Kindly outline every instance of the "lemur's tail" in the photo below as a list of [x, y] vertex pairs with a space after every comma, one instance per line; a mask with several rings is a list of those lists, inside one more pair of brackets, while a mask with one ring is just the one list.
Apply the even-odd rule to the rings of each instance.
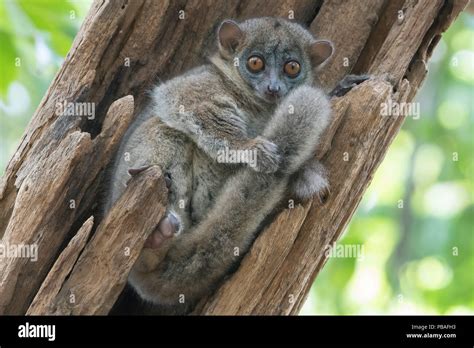
[[308, 86], [301, 86], [293, 91], [285, 98], [277, 109], [269, 124], [262, 135], [278, 146], [282, 152], [282, 162], [280, 168], [280, 172], [287, 174], [292, 174], [296, 171], [313, 155], [321, 135], [327, 126], [330, 120], [330, 102], [322, 90]]

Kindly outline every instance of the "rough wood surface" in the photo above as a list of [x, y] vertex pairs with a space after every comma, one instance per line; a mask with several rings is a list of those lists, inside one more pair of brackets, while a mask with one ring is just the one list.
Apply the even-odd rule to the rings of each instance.
[[51, 313], [50, 307], [56, 297], [60, 291], [63, 284], [67, 277], [70, 273], [84, 248], [89, 237], [94, 223], [94, 218], [90, 217], [83, 225], [62, 252], [49, 272], [40, 289], [37, 293], [27, 313], [30, 315], [39, 315]]
[[[133, 103], [124, 101], [106, 116], [106, 112], [114, 101], [129, 94], [135, 97], [135, 116], [144, 105], [146, 89], [158, 79], [166, 79], [202, 62], [205, 54], [214, 44], [212, 37], [219, 22], [226, 18], [240, 19], [269, 15], [288, 17], [307, 24], [317, 36], [334, 40], [337, 54], [319, 77], [327, 90], [348, 72], [371, 73], [375, 77], [344, 96], [334, 100], [335, 118], [318, 154], [329, 169], [332, 195], [324, 206], [315, 201], [281, 213], [259, 238], [238, 269], [207, 302], [203, 301], [197, 313], [220, 314], [264, 313], [271, 314], [298, 313], [316, 275], [325, 262], [324, 247], [337, 239], [352, 215], [375, 170], [403, 121], [402, 117], [380, 117], [379, 104], [388, 97], [395, 101], [411, 100], [426, 75], [426, 63], [441, 35], [466, 5], [467, 0], [394, 0], [343, 1], [277, 0], [267, 1], [237, 0], [137, 1], [95, 1], [63, 65], [33, 117], [0, 182], [0, 235], [8, 243], [38, 243], [40, 258], [36, 264], [20, 259], [0, 259], [0, 314], [22, 314], [26, 311], [61, 250], [89, 216], [96, 215], [96, 205], [100, 200], [100, 178], [121, 136], [133, 117]], [[59, 117], [55, 112], [56, 102], [88, 102], [95, 104], [96, 116], [92, 121], [82, 117]], [[98, 313], [97, 305], [93, 304], [88, 308], [74, 309], [70, 313]], [[68, 201], [75, 198], [77, 209], [69, 209]], [[342, 159], [344, 152], [350, 156], [348, 162]], [[117, 267], [127, 269], [125, 262]]]
[[[143, 246], [145, 240], [157, 225], [165, 211], [167, 196], [167, 191], [159, 168], [154, 166], [139, 174], [130, 181], [126, 190], [99, 226], [92, 239], [86, 246], [80, 257], [68, 277], [55, 297], [49, 301], [38, 300], [38, 304], [30, 308], [29, 314], [81, 315], [85, 314], [89, 315], [96, 314], [103, 315], [108, 313], [125, 285], [129, 271], [135, 262]], [[48, 277], [55, 277], [54, 267]]]
[[317, 17], [312, 23], [310, 28], [313, 33], [319, 37], [330, 39], [334, 44], [335, 48], [335, 52], [330, 64], [322, 70], [318, 76], [319, 83], [329, 91], [346, 75], [350, 73], [367, 41], [368, 38], [378, 20], [384, 5], [385, 1], [381, 0], [346, 1], [336, 0], [329, 0], [324, 2], [319, 12]]
[[[132, 119], [133, 111], [133, 97], [127, 96], [112, 104], [103, 124], [102, 132], [93, 139], [89, 133], [73, 128], [66, 132], [57, 144], [48, 144], [36, 156], [37, 162], [24, 161], [23, 164], [29, 168], [16, 173], [17, 181], [21, 181], [15, 192], [16, 200], [2, 240], [3, 243], [13, 245], [24, 244], [29, 245], [36, 244], [38, 248], [38, 259], [35, 263], [23, 258], [1, 258], [0, 263], [0, 314], [25, 313], [34, 296], [51, 267], [59, 252], [62, 244], [69, 236], [70, 230], [77, 216], [84, 194], [89, 186], [104, 168]], [[53, 126], [66, 120], [73, 122], [74, 117], [58, 117]]]

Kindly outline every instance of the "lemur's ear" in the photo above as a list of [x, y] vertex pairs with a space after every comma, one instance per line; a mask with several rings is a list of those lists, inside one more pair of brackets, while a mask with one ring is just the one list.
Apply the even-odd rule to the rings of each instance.
[[317, 68], [326, 62], [332, 55], [334, 51], [334, 47], [331, 41], [325, 40], [317, 40], [311, 44], [309, 52], [310, 52], [310, 57], [313, 68]]
[[226, 53], [233, 53], [243, 38], [244, 34], [240, 28], [237, 23], [231, 20], [223, 21], [218, 30], [218, 35], [219, 49]]

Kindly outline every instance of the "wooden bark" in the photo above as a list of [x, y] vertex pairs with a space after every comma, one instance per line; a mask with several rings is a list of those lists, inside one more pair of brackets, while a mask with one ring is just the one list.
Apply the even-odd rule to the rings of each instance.
[[[63, 252], [47, 277], [29, 309], [27, 314], [55, 314], [59, 315], [74, 314], [107, 314], [110, 310], [125, 285], [128, 273], [136, 260], [147, 236], [151, 233], [156, 226], [156, 220], [147, 218], [153, 216], [159, 221], [165, 210], [166, 204], [166, 191], [159, 167], [151, 167], [131, 180], [125, 192], [99, 226], [92, 239], [83, 250], [84, 243], [77, 243], [73, 240]], [[71, 253], [77, 254], [82, 250], [82, 254], [65, 281], [64, 259], [73, 262]], [[90, 218], [75, 236], [87, 235], [90, 230]], [[52, 286], [59, 291], [54, 291], [56, 296], [49, 298], [53, 292], [46, 288]], [[86, 237], [79, 237], [82, 242]], [[99, 280], [101, 285], [97, 286]]]
[[[35, 143], [37, 151], [32, 154], [35, 159], [29, 157], [22, 162], [22, 166], [15, 176], [17, 187], [9, 191], [17, 196], [13, 207], [4, 207], [0, 211], [12, 211], [1, 242], [8, 245], [27, 244], [36, 244], [38, 248], [38, 259], [35, 263], [23, 258], [3, 258], [0, 263], [0, 313], [24, 313], [59, 252], [62, 244], [70, 235], [70, 231], [82, 208], [81, 204], [88, 187], [97, 179], [120, 140], [133, 116], [133, 97], [128, 96], [118, 100], [112, 104], [104, 120], [101, 133], [93, 139], [90, 134], [74, 127], [66, 130], [63, 123], [77, 121], [72, 117], [58, 117], [50, 128], [41, 127], [33, 132], [44, 131], [46, 137], [51, 137], [49, 144], [45, 138], [39, 150], [40, 143]], [[63, 138], [56, 140], [61, 134]], [[1, 202], [8, 202], [9, 198]]]
[[94, 222], [94, 218], [90, 217], [83, 225], [62, 252], [56, 261], [42, 284], [33, 301], [27, 313], [31, 315], [51, 313], [52, 312], [51, 308], [54, 301], [61, 289], [65, 280], [70, 273], [86, 244], [92, 230]]
[[[19, 259], [0, 259], [0, 314], [24, 314], [30, 306], [30, 313], [105, 313], [111, 304], [101, 302], [99, 294], [103, 289], [114, 297], [125, 279], [116, 276], [115, 271], [126, 274], [131, 266], [130, 259], [118, 260], [96, 252], [95, 248], [104, 246], [105, 235], [113, 235], [116, 241], [112, 245], [117, 251], [127, 237], [106, 218], [101, 224], [97, 208], [102, 174], [127, 126], [144, 105], [146, 89], [159, 79], [164, 80], [203, 62], [203, 57], [214, 45], [213, 34], [218, 23], [225, 18], [242, 19], [267, 15], [289, 17], [308, 25], [318, 37], [334, 40], [336, 47], [335, 57], [318, 77], [322, 86], [329, 91], [347, 72], [370, 73], [374, 77], [342, 97], [333, 99], [334, 119], [317, 153], [330, 172], [331, 194], [324, 206], [315, 200], [283, 211], [259, 237], [237, 271], [211, 296], [199, 305], [195, 313], [218, 314], [293, 314], [299, 311], [314, 279], [326, 260], [324, 249], [338, 238], [355, 210], [374, 172], [403, 122], [403, 117], [380, 117], [380, 104], [390, 99], [397, 102], [411, 101], [426, 75], [426, 63], [441, 35], [466, 5], [467, 0], [356, 0], [344, 1], [278, 0], [268, 1], [236, 0], [136, 1], [98, 1], [94, 2], [61, 69], [51, 85], [27, 128], [19, 146], [0, 182], [0, 235], [7, 244], [39, 244], [39, 260], [35, 263]], [[92, 268], [94, 261], [107, 263], [112, 258], [114, 275], [97, 278], [93, 293], [94, 303], [71, 306], [65, 301], [67, 292]], [[70, 266], [70, 278], [63, 284], [65, 273], [53, 275], [65, 258], [64, 253], [79, 257], [73, 246], [62, 249], [77, 231], [82, 235], [89, 227], [80, 228], [92, 214], [100, 224], [91, 240], [85, 245], [77, 263]], [[62, 117], [55, 114], [56, 102], [94, 102], [97, 117], [92, 120], [82, 117]], [[137, 225], [144, 226], [134, 239], [133, 256], [139, 251], [150, 226], [135, 215]], [[61, 304], [52, 311], [51, 302]], [[73, 198], [76, 208], [69, 208]], [[157, 203], [155, 212], [162, 211]], [[40, 294], [29, 307], [39, 290]]]

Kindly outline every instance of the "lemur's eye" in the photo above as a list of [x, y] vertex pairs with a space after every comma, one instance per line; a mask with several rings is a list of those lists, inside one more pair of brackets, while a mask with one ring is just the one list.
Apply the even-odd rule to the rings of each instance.
[[265, 65], [263, 59], [258, 56], [252, 56], [248, 59], [247, 64], [247, 66], [250, 71], [254, 73], [257, 73], [263, 70], [264, 70]]
[[284, 67], [284, 71], [289, 77], [293, 78], [299, 75], [300, 71], [301, 71], [301, 67], [299, 63], [300, 62], [294, 61], [296, 60], [292, 60], [285, 63]]

